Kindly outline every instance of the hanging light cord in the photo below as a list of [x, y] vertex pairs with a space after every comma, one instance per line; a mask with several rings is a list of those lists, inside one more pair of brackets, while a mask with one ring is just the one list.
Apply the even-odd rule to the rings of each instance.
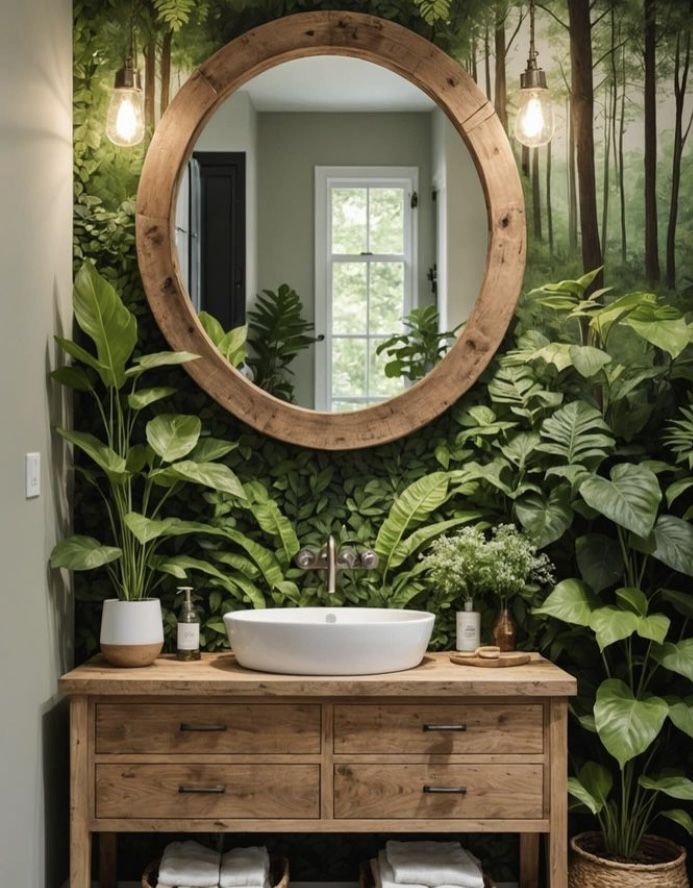
[[529, 5], [530, 27], [530, 36], [529, 55], [527, 65], [528, 70], [533, 70], [537, 68], [537, 62], [536, 62], [538, 54], [535, 47], [535, 4], [534, 0], [530, 0]]

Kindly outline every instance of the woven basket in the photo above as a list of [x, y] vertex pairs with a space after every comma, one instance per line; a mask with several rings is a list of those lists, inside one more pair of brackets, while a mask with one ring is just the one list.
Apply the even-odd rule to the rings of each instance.
[[[289, 863], [288, 859], [282, 857], [280, 858], [272, 858], [271, 863], [271, 883], [274, 888], [289, 888]], [[143, 873], [141, 883], [142, 888], [157, 888], [159, 860], [149, 864]]]
[[[360, 871], [359, 888], [375, 888], [375, 884], [370, 864], [368, 861], [361, 864]], [[490, 877], [484, 874], [484, 888], [496, 888], [495, 883]]]
[[644, 836], [640, 850], [646, 858], [656, 862], [639, 864], [614, 861], [600, 856], [604, 851], [603, 836], [596, 832], [588, 832], [574, 837], [570, 843], [572, 850], [569, 875], [569, 888], [690, 888], [686, 870], [686, 853], [684, 849], [669, 840], [651, 835]]

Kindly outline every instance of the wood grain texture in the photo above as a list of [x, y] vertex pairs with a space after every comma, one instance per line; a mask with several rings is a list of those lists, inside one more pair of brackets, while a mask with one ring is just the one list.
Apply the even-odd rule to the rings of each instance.
[[112, 753], [201, 753], [208, 755], [216, 753], [291, 754], [319, 754], [321, 747], [321, 717], [319, 705], [238, 703], [188, 704], [172, 704], [100, 703], [96, 709], [96, 750], [97, 754]]
[[550, 784], [548, 797], [551, 827], [548, 839], [548, 880], [549, 888], [568, 888], [568, 780], [567, 739], [568, 708], [566, 700], [551, 700], [549, 708], [548, 743], [549, 747]]
[[[386, 818], [395, 820], [410, 818], [435, 819], [492, 818], [496, 819], [541, 818], [543, 806], [543, 768], [539, 765], [424, 765], [406, 764], [376, 765], [356, 763], [335, 766], [334, 787], [334, 810], [336, 819], [355, 819]], [[438, 789], [442, 787], [465, 788], [464, 794], [434, 794], [423, 791], [426, 786]]]
[[[490, 102], [460, 65], [424, 38], [392, 22], [359, 13], [316, 11], [278, 19], [238, 37], [207, 60], [180, 90], [161, 119], [147, 153], [137, 197], [137, 250], [141, 274], [152, 311], [170, 346], [200, 354], [200, 359], [183, 365], [195, 381], [220, 404], [259, 431], [291, 443], [327, 450], [357, 449], [394, 440], [427, 424], [449, 407], [474, 384], [498, 348], [512, 316], [520, 292], [525, 264], [526, 240], [523, 192], [511, 146]], [[438, 102], [465, 141], [477, 169], [486, 199], [489, 236], [486, 272], [476, 304], [464, 329], [447, 356], [422, 380], [397, 397], [365, 409], [344, 413], [324, 413], [281, 402], [247, 380], [223, 358], [201, 327], [180, 276], [173, 233], [177, 190], [183, 168], [205, 123], [224, 100], [253, 76], [282, 62], [301, 57], [327, 54], [360, 58], [399, 73]]]
[[[293, 818], [309, 819], [320, 817], [320, 769], [318, 765], [245, 765], [182, 765], [178, 764], [158, 765], [100, 764], [96, 766], [96, 818], [125, 818], [137, 815], [154, 819], [183, 818], [211, 820], [220, 817], [247, 819], [268, 818], [276, 819]], [[211, 791], [223, 787], [223, 792]]]
[[490, 754], [507, 753], [541, 753], [543, 749], [543, 708], [541, 704], [519, 705], [487, 704], [434, 705], [423, 706], [407, 704], [368, 705], [348, 704], [335, 706], [335, 753], [447, 754], [482, 753]]
[[88, 702], [86, 696], [76, 696], [71, 699], [70, 713], [70, 888], [91, 888], [91, 838], [89, 830], [89, 802], [90, 792], [88, 748], [89, 735]]
[[564, 697], [576, 694], [576, 682], [573, 677], [535, 653], [528, 665], [508, 670], [468, 668], [451, 664], [446, 653], [427, 654], [419, 667], [404, 672], [369, 676], [299, 676], [266, 674], [243, 669], [229, 653], [203, 654], [200, 661], [181, 663], [170, 655], [159, 658], [152, 666], [125, 672], [109, 667], [101, 657], [97, 656], [63, 676], [60, 683], [63, 693], [113, 696], [122, 695], [210, 697], [214, 696], [297, 697], [367, 698], [378, 697]]

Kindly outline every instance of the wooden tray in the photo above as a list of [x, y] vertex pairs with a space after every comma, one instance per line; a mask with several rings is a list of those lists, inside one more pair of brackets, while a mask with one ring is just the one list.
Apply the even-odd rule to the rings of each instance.
[[[270, 863], [271, 875], [270, 881], [274, 888], [289, 888], [289, 863], [288, 859], [282, 857], [280, 858], [272, 858]], [[147, 866], [142, 876], [141, 884], [142, 888], [156, 888], [158, 880], [158, 869], [160, 861], [156, 860]]]
[[[361, 864], [360, 869], [359, 888], [375, 888], [375, 883], [370, 863], [370, 861], [366, 861]], [[488, 876], [484, 873], [484, 888], [496, 888], [495, 882]]]
[[450, 656], [450, 661], [456, 665], [469, 666], [488, 668], [505, 668], [524, 665], [530, 662], [531, 656], [528, 652], [501, 652], [496, 659], [484, 658], [478, 656], [466, 657], [453, 653]]

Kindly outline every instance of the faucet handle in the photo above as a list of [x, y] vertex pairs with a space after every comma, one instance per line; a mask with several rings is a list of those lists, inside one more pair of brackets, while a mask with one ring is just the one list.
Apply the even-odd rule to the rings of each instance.
[[314, 567], [318, 558], [317, 554], [312, 550], [308, 548], [302, 548], [295, 557], [295, 562], [296, 566], [303, 570], [308, 570]]
[[366, 549], [361, 552], [359, 558], [360, 566], [367, 570], [372, 570], [377, 568], [379, 563], [379, 559], [376, 553], [372, 550]]
[[337, 563], [340, 569], [346, 569], [350, 570], [357, 567], [359, 559], [357, 554], [352, 548], [345, 548], [340, 551], [337, 558]]

